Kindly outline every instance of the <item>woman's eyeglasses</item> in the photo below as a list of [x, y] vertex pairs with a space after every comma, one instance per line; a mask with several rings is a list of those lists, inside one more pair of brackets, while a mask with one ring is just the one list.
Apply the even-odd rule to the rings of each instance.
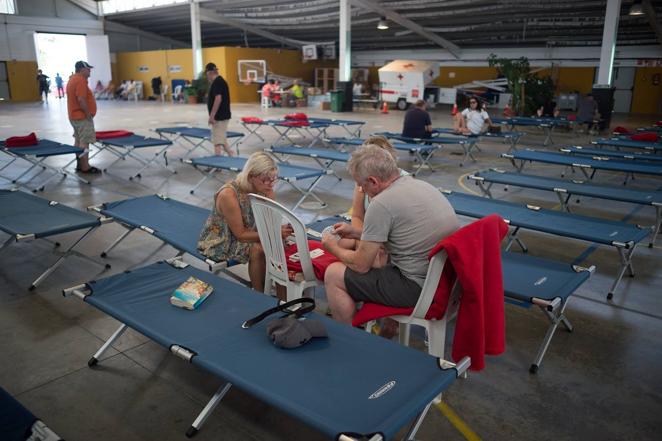
[[277, 175], [270, 176], [268, 175], [266, 176], [258, 176], [258, 179], [264, 184], [271, 184], [277, 181], [278, 177]]

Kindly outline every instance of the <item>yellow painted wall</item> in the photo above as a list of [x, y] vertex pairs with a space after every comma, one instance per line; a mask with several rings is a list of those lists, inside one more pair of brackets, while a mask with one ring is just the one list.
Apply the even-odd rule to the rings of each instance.
[[6, 65], [7, 70], [11, 101], [15, 102], [40, 101], [37, 79], [36, 81], [37, 69], [37, 63], [33, 61], [7, 61]]
[[[636, 69], [634, 87], [631, 108], [631, 113], [656, 114], [662, 113], [662, 67], [640, 67]], [[652, 84], [654, 75], [658, 75], [660, 78], [657, 85]]]
[[595, 71], [595, 67], [560, 67], [558, 73], [558, 78], [556, 82], [557, 86], [557, 92], [561, 93], [578, 91], [578, 92], [583, 94], [590, 93], [592, 89]]
[[[142, 51], [138, 52], [126, 52], [118, 53], [116, 67], [113, 77], [117, 84], [123, 81], [130, 80], [142, 81], [144, 89], [143, 93], [145, 97], [152, 95], [151, 79], [160, 75], [164, 85], [167, 84], [171, 89], [171, 80], [176, 79], [189, 80], [193, 78], [192, 58], [191, 49], [178, 49], [176, 50]], [[169, 66], [180, 66], [181, 72], [170, 72]], [[138, 69], [143, 65], [149, 69], [143, 73]]]
[[[301, 52], [297, 50], [223, 47], [203, 48], [203, 64], [213, 62], [218, 66], [220, 74], [225, 78], [229, 85], [232, 102], [258, 102], [259, 98], [257, 84], [243, 85], [238, 81], [237, 60], [265, 60], [269, 71], [282, 75], [301, 78], [309, 83], [313, 83], [314, 71], [315, 67], [336, 67], [337, 63], [333, 61], [316, 61], [304, 63], [301, 58]], [[192, 64], [192, 53], [190, 49], [126, 52], [117, 54], [117, 64], [118, 80], [122, 81], [131, 79], [143, 81], [145, 85], [145, 96], [152, 95], [151, 78], [160, 75], [165, 84], [171, 85], [171, 79], [194, 79], [194, 74]], [[168, 66], [176, 65], [182, 67], [180, 72], [169, 72]], [[139, 66], [146, 66], [150, 69], [146, 72], [139, 72]]]

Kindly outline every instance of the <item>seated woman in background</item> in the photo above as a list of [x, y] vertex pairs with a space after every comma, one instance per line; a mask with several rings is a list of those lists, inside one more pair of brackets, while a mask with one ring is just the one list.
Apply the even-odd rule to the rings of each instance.
[[[215, 194], [212, 211], [203, 228], [197, 246], [200, 253], [215, 261], [227, 261], [231, 260], [241, 263], [248, 263], [249, 275], [253, 289], [262, 292], [264, 288], [266, 267], [264, 252], [261, 246], [248, 194], [255, 193], [274, 200], [274, 188], [278, 175], [277, 165], [273, 158], [264, 152], [256, 152], [250, 156], [241, 173], [233, 180], [223, 185]], [[293, 233], [291, 226], [282, 226], [283, 239]]]
[[466, 135], [477, 135], [485, 132], [486, 125], [491, 125], [492, 123], [487, 112], [481, 108], [477, 98], [471, 97], [469, 101], [469, 108], [464, 109], [461, 113], [456, 114], [453, 119], [454, 121], [453, 126], [455, 133]]

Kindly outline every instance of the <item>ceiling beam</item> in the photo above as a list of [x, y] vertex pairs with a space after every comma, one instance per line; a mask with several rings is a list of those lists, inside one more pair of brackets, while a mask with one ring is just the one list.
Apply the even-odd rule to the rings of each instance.
[[659, 22], [654, 8], [649, 0], [643, 0], [642, 5], [644, 11], [648, 19], [650, 25], [656, 36], [658, 42], [662, 45], [662, 27]]
[[461, 54], [461, 50], [458, 46], [446, 39], [438, 35], [428, 31], [421, 26], [398, 13], [383, 7], [376, 2], [371, 0], [350, 0], [355, 5], [370, 10], [379, 14], [400, 25], [433, 42], [447, 50], [457, 59], [459, 59]]
[[[211, 10], [200, 7], [200, 20], [208, 22], [221, 24], [240, 29], [263, 37], [270, 40], [276, 41], [284, 45], [297, 48], [297, 49], [306, 44], [322, 44], [319, 42], [309, 42], [292, 39], [278, 35], [273, 33], [235, 19], [225, 17]], [[333, 42], [323, 42], [326, 43], [335, 43]]]
[[188, 43], [158, 34], [154, 33], [130, 26], [126, 25], [106, 19], [104, 21], [104, 32], [112, 32], [133, 34], [137, 34], [144, 37], [157, 40], [170, 45], [174, 48], [187, 48], [191, 46]]
[[92, 14], [98, 17], [99, 15], [99, 6], [97, 2], [90, 0], [67, 0], [71, 3]]

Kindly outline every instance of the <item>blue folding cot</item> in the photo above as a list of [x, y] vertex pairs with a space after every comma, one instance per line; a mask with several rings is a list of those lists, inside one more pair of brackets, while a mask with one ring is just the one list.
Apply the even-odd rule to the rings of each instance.
[[361, 137], [361, 130], [366, 123], [363, 121], [347, 120], [331, 118], [324, 118], [312, 117], [307, 120], [312, 123], [316, 123], [329, 124], [330, 128], [334, 126], [343, 128], [349, 137]]
[[[53, 253], [60, 257], [30, 285], [30, 290], [34, 289], [61, 265], [66, 257], [74, 255], [98, 264], [98, 262], [73, 250], [77, 245], [94, 230], [107, 220], [61, 204], [55, 201], [51, 201], [15, 189], [13, 190], [0, 190], [0, 230], [10, 235], [0, 246], [0, 251], [6, 248], [13, 242], [25, 242], [40, 239], [50, 242], [49, 238], [66, 233], [77, 231], [84, 232], [65, 250], [60, 250], [60, 244], [55, 241]], [[107, 269], [111, 265], [106, 265]]]
[[19, 402], [0, 386], [0, 433], [3, 441], [61, 441], [61, 438]]
[[510, 127], [510, 130], [514, 130], [516, 126], [531, 127], [538, 127], [544, 131], [545, 137], [542, 145], [547, 145], [552, 142], [553, 144], [552, 133], [555, 128], [561, 126], [568, 126], [572, 123], [564, 118], [553, 118], [545, 117], [541, 118], [521, 117], [503, 118], [495, 117], [490, 120], [495, 124], [502, 124]]
[[641, 141], [636, 141], [628, 139], [618, 138], [601, 138], [596, 140], [592, 141], [592, 144], [602, 147], [606, 146], [609, 147], [615, 147], [616, 149], [625, 148], [645, 150], [651, 151], [654, 153], [662, 153], [662, 143], [649, 142]]
[[[409, 153], [414, 156], [414, 161], [419, 164], [412, 173], [415, 177], [423, 167], [427, 167], [432, 172], [435, 170], [430, 161], [436, 152], [441, 149], [441, 145], [437, 145], [418, 143], [409, 143], [397, 142], [392, 144], [395, 149], [399, 151], [404, 151]], [[358, 138], [326, 138], [325, 141], [330, 144], [335, 145], [340, 147], [341, 152], [346, 151], [346, 146], [359, 146], [364, 144], [365, 140]]]
[[342, 180], [330, 167], [336, 162], [348, 162], [351, 156], [349, 152], [341, 152], [333, 150], [313, 148], [305, 148], [293, 146], [276, 147], [266, 148], [265, 151], [271, 153], [284, 163], [289, 163], [289, 157], [294, 156], [305, 157], [314, 159], [323, 169], [328, 170], [339, 180]]
[[[187, 159], [196, 149], [201, 149], [210, 154], [214, 154], [213, 145], [211, 149], [204, 144], [211, 143], [211, 130], [207, 128], [202, 128], [183, 126], [178, 126], [174, 127], [169, 127], [157, 128], [153, 130], [162, 138], [170, 140], [173, 144], [179, 141], [184, 141], [180, 145], [187, 149], [186, 153], [180, 160]], [[235, 148], [238, 156], [239, 154], [239, 146], [243, 133], [231, 131], [227, 131], [226, 135], [228, 139], [235, 139], [229, 143], [228, 148]]]
[[[67, 167], [74, 163], [83, 150], [77, 147], [49, 140], [41, 139], [37, 145], [26, 147], [7, 147], [4, 142], [0, 142], [0, 149], [12, 158], [0, 168], [1, 171], [7, 168], [12, 164], [19, 159], [29, 162], [31, 166], [17, 177], [12, 178], [5, 176], [0, 176], [16, 184], [30, 189], [33, 191], [43, 191], [46, 184], [59, 176], [72, 177], [85, 184], [91, 184], [89, 181], [66, 171]], [[41, 182], [36, 188], [31, 188], [24, 184], [19, 184], [19, 180], [35, 169], [42, 169], [31, 177], [27, 182], [29, 182], [44, 171], [48, 170], [53, 173], [49, 178]], [[61, 167], [54, 167], [46, 162], [48, 158], [63, 155], [75, 155], [74, 159]]]
[[[319, 198], [314, 192], [314, 190], [324, 176], [334, 173], [328, 169], [318, 169], [291, 165], [281, 162], [278, 166], [278, 179], [288, 184], [302, 195], [292, 208], [293, 211], [309, 196], [318, 201], [322, 208], [327, 204]], [[208, 180], [213, 178], [218, 180], [216, 173], [223, 170], [237, 173], [242, 170], [248, 158], [239, 157], [210, 156], [206, 157], [190, 159], [183, 161], [191, 165], [203, 174], [203, 178], [190, 190], [191, 195], [204, 183]], [[308, 187], [304, 188], [298, 187], [295, 182], [312, 178], [313, 182]]]
[[[570, 333], [574, 329], [565, 315], [565, 310], [570, 297], [590, 276], [595, 271], [595, 267], [587, 268], [532, 256], [526, 254], [502, 252], [502, 267], [504, 286], [504, 292], [507, 302], [521, 307], [528, 308], [535, 305], [541, 310], [550, 322], [547, 332], [529, 369], [532, 374], [537, 372], [557, 328], [561, 323]], [[335, 216], [329, 218], [321, 219], [307, 225], [307, 232], [310, 240], [319, 240], [325, 227], [351, 220], [340, 216]]]
[[[461, 147], [464, 155], [460, 163], [461, 167], [470, 158], [473, 162], [477, 161], [473, 154], [473, 150], [477, 148], [478, 138], [467, 137], [459, 136], [449, 137], [433, 136], [429, 138], [410, 138], [394, 132], [379, 132], [375, 135], [381, 135], [391, 139], [399, 140], [408, 144], [417, 144], [422, 145], [435, 146], [435, 150], [430, 150], [430, 154], [425, 159], [426, 165], [432, 170], [429, 160], [437, 150], [441, 150], [444, 146], [453, 145], [457, 145]], [[418, 159], [423, 160], [423, 158]]]
[[593, 178], [598, 170], [603, 170], [621, 172], [626, 174], [623, 184], [625, 185], [630, 177], [634, 177], [635, 174], [641, 174], [657, 176], [662, 176], [662, 164], [638, 161], [626, 160], [615, 160], [604, 157], [588, 157], [571, 155], [560, 153], [546, 152], [526, 149], [516, 151], [510, 154], [502, 154], [501, 157], [509, 159], [518, 172], [521, 172], [526, 162], [537, 162], [561, 165], [565, 165], [565, 169], [561, 176], [565, 176], [565, 172], [568, 168], [581, 170], [585, 177], [589, 180]]
[[600, 199], [624, 202], [653, 207], [656, 213], [656, 220], [648, 247], [653, 247], [662, 225], [662, 191], [646, 190], [627, 188], [613, 186], [599, 185], [588, 182], [576, 180], [571, 181], [519, 173], [510, 173], [496, 169], [491, 169], [478, 172], [467, 177], [476, 183], [486, 196], [493, 198], [491, 189], [494, 184], [510, 185], [541, 190], [553, 191], [559, 199], [561, 207], [564, 211], [569, 211], [569, 201], [573, 195], [591, 197]]
[[632, 257], [637, 245], [650, 234], [651, 229], [623, 222], [590, 217], [561, 211], [545, 209], [536, 206], [491, 199], [473, 195], [448, 191], [442, 191], [458, 214], [475, 218], [481, 218], [494, 213], [498, 214], [508, 222], [514, 229], [509, 235], [506, 247], [507, 251], [515, 241], [525, 252], [527, 248], [518, 236], [520, 228], [526, 229], [573, 239], [577, 239], [613, 247], [618, 251], [620, 259], [620, 268], [606, 298], [611, 299], [625, 272], [629, 272], [630, 277], [634, 277], [634, 270], [632, 264]]
[[249, 132], [244, 141], [248, 140], [250, 136], [255, 135], [263, 142], [266, 140], [257, 132], [263, 127], [271, 127], [278, 135], [277, 140], [272, 145], [281, 145], [282, 142], [285, 145], [298, 145], [290, 136], [293, 132], [297, 134], [302, 138], [306, 138], [306, 134], [312, 139], [304, 146], [311, 147], [320, 142], [326, 137], [326, 132], [331, 124], [327, 122], [323, 122], [286, 120], [262, 120], [260, 121], [241, 121], [242, 126]]
[[[324, 322], [329, 338], [313, 339], [302, 347], [286, 350], [274, 346], [265, 332], [269, 319], [248, 327], [242, 327], [245, 321], [277, 305], [277, 300], [174, 260], [159, 263], [64, 290], [120, 321], [121, 325], [89, 361], [91, 367], [96, 365], [104, 351], [129, 327], [143, 334], [191, 364], [197, 365], [228, 382], [220, 387], [187, 431], [189, 437], [194, 435], [233, 385], [300, 420], [335, 440], [369, 439], [374, 441], [392, 439], [405, 425], [412, 422], [405, 439], [412, 440], [434, 400], [465, 372], [469, 364], [468, 357], [454, 364], [312, 313], [306, 316]], [[178, 286], [192, 276], [211, 284], [215, 291], [195, 310], [191, 311], [171, 306], [168, 298]]]
[[632, 160], [639, 161], [662, 162], [662, 155], [640, 152], [625, 152], [617, 150], [590, 148], [579, 146], [570, 146], [568, 147], [560, 148], [559, 151], [563, 153], [593, 157], [602, 157], [613, 158], [617, 160]]
[[[434, 134], [438, 134], [462, 136], [471, 139], [476, 139], [480, 140], [480, 138], [497, 139], [501, 139], [505, 144], [506, 140], [510, 145], [508, 152], [510, 152], [517, 149], [517, 144], [519, 140], [524, 134], [524, 132], [512, 131], [486, 132], [476, 135], [465, 135], [457, 133], [453, 128], [434, 128], [432, 132]], [[477, 144], [475, 148], [479, 148]]]
[[114, 221], [125, 227], [126, 231], [121, 235], [101, 253], [101, 257], [105, 257], [133, 231], [138, 230], [145, 232], [174, 248], [178, 251], [177, 257], [187, 254], [199, 260], [207, 265], [210, 271], [215, 271], [227, 266], [227, 262], [215, 261], [201, 254], [197, 248], [197, 243], [205, 222], [210, 214], [210, 210], [181, 202], [162, 195], [150, 195], [141, 197], [136, 197], [89, 207], [89, 210], [99, 213], [107, 222]]
[[[128, 136], [98, 140], [95, 144], [99, 149], [90, 159], [104, 151], [108, 151], [118, 158], [103, 169], [105, 172], [120, 161], [130, 158], [138, 162], [142, 167], [136, 172], [129, 177], [129, 180], [142, 177], [142, 172], [150, 166], [157, 165], [173, 173], [177, 172], [168, 168], [167, 150], [173, 145], [170, 140], [164, 139], [150, 138], [138, 135], [130, 135]], [[146, 148], [161, 148], [151, 156], [153, 157], [147, 158], [137, 153], [138, 150]], [[163, 156], [164, 163], [158, 161], [160, 156]]]

